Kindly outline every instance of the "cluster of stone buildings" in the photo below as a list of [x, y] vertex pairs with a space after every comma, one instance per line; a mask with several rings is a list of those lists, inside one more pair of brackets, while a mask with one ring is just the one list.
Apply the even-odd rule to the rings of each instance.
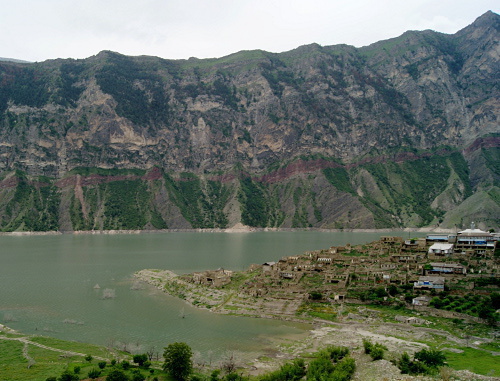
[[[397, 285], [411, 285], [415, 291], [441, 292], [450, 284], [462, 287], [468, 292], [474, 289], [474, 280], [480, 277], [498, 276], [499, 261], [494, 255], [498, 242], [494, 235], [472, 227], [453, 235], [430, 234], [425, 238], [411, 239], [405, 240], [400, 237], [383, 237], [378, 241], [365, 245], [331, 247], [325, 250], [307, 252], [303, 255], [283, 257], [278, 261], [253, 266], [252, 270], [258, 269], [257, 275], [249, 278], [242, 291], [255, 297], [268, 294], [281, 295], [285, 298], [307, 294], [313, 290], [333, 301], [344, 299], [352, 289], [367, 289], [380, 286]], [[231, 283], [232, 272], [223, 269], [192, 274], [191, 283], [217, 287]], [[421, 297], [413, 302], [424, 306], [430, 298]]]

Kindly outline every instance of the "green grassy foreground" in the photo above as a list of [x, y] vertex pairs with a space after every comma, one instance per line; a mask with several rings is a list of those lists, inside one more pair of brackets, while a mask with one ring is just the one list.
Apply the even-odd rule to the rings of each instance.
[[498, 356], [490, 355], [486, 354], [485, 351], [472, 348], [461, 348], [464, 353], [455, 353], [447, 351], [445, 353], [448, 364], [451, 368], [459, 370], [466, 369], [478, 374], [496, 377], [500, 377], [500, 362]]
[[[118, 368], [122, 370], [121, 362], [127, 361], [131, 364], [130, 369], [123, 371], [132, 379], [134, 372], [139, 372], [145, 377], [158, 377], [158, 380], [169, 380], [164, 372], [160, 370], [161, 366], [160, 362], [153, 362], [151, 369], [141, 369], [132, 362], [132, 356], [126, 353], [80, 342], [65, 341], [53, 338], [40, 336], [26, 336], [21, 334], [0, 332], [0, 379], [14, 381], [44, 381], [50, 377], [60, 377], [66, 370], [82, 379], [88, 379], [88, 373], [94, 370], [100, 371], [100, 377], [104, 377], [112, 370]], [[106, 362], [106, 366], [102, 369], [97, 365], [101, 362]], [[116, 366], [111, 365], [113, 360], [116, 361]], [[85, 357], [91, 355], [91, 359]]]

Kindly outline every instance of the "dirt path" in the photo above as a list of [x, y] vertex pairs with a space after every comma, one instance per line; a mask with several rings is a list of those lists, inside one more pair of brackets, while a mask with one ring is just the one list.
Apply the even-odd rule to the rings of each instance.
[[[23, 351], [23, 355], [28, 361], [28, 367], [32, 366], [36, 362], [28, 355], [28, 346], [31, 345], [39, 347], [48, 350], [61, 353], [65, 356], [79, 356], [84, 357], [88, 355], [86, 354], [77, 352], [69, 351], [51, 347], [32, 341], [27, 337], [10, 338], [6, 337], [0, 336], [0, 340], [18, 341], [24, 344]], [[97, 356], [93, 356], [93, 358], [98, 360], [105, 361], [109, 361], [109, 359], [102, 357]]]

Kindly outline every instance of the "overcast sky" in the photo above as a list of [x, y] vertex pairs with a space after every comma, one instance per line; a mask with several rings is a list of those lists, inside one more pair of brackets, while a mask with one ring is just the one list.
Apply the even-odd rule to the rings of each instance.
[[344, 43], [359, 47], [400, 35], [407, 30], [419, 30], [430, 29], [445, 33], [453, 33], [468, 25], [488, 10], [500, 13], [500, 0], [211, 0], [0, 0], [0, 57], [14, 58], [30, 61], [40, 61], [57, 58], [86, 58], [106, 49], [129, 55], [150, 55], [173, 59], [194, 57], [203, 58], [224, 56], [241, 50], [261, 49], [272, 52], [281, 52], [314, 42], [324, 46]]

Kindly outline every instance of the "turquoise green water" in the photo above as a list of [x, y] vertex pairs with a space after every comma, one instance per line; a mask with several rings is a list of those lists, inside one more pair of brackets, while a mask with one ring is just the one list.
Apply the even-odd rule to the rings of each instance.
[[[269, 345], [269, 338], [303, 332], [308, 326], [271, 320], [225, 316], [192, 308], [180, 300], [171, 297], [149, 287], [131, 291], [132, 275], [137, 270], [148, 268], [160, 268], [182, 273], [222, 267], [233, 270], [245, 270], [250, 264], [276, 260], [283, 256], [300, 254], [307, 250], [326, 248], [337, 245], [369, 242], [389, 233], [275, 232], [254, 232], [250, 233], [165, 233], [130, 235], [0, 236], [0, 322], [27, 334], [41, 334], [58, 338], [107, 345], [124, 346], [133, 351], [143, 351], [152, 347], [160, 349], [173, 341], [184, 341], [201, 353], [234, 351], [249, 352]], [[102, 299], [104, 289], [111, 289], [116, 294], [113, 299]], [[182, 310], [186, 313], [186, 318], [179, 317]], [[101, 289], [93, 289], [97, 283]]]

